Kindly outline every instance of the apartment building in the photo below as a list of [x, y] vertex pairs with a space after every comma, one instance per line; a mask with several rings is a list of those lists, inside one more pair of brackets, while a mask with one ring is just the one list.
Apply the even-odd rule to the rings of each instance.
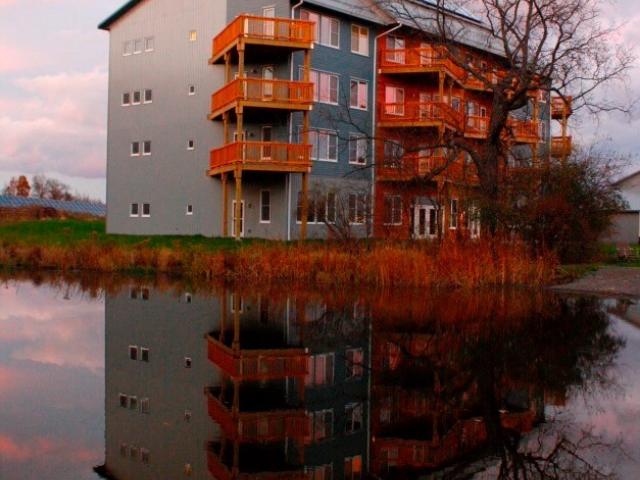
[[[129, 2], [99, 26], [111, 33], [107, 193], [108, 203], [107, 228], [110, 233], [202, 235], [282, 239], [323, 238], [338, 230], [356, 235], [424, 239], [460, 232], [477, 238], [481, 231], [478, 207], [464, 201], [479, 183], [469, 156], [461, 155], [443, 171], [437, 169], [451, 160], [447, 149], [431, 147], [453, 132], [479, 145], [486, 139], [492, 103], [492, 89], [452, 60], [428, 33], [433, 25], [416, 25], [415, 18], [427, 18], [435, 7], [429, 0], [412, 0], [406, 4], [415, 10], [408, 19], [377, 2], [333, 0], [226, 0], [140, 0]], [[567, 120], [571, 113], [570, 99], [548, 98], [548, 92], [530, 91], [530, 103], [510, 119], [513, 167], [529, 167], [548, 154], [565, 159], [572, 149]], [[463, 9], [447, 12], [465, 34], [457, 40], [468, 61], [496, 83], [503, 69], [499, 46], [479, 21]], [[561, 121], [561, 136], [551, 138], [551, 119]]]

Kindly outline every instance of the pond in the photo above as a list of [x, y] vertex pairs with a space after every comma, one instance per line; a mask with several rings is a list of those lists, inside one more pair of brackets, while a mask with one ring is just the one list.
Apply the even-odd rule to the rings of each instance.
[[634, 300], [563, 296], [540, 290], [389, 292], [186, 285], [166, 279], [66, 278], [41, 274], [4, 277], [0, 296], [0, 480], [169, 479], [352, 479], [639, 478], [640, 468], [640, 303]]

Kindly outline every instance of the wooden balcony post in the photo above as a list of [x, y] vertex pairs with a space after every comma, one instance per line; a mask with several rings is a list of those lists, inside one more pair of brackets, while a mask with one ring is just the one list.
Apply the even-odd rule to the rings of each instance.
[[[308, 173], [302, 173], [302, 204], [300, 236], [300, 240], [305, 240], [307, 236], [308, 210]], [[302, 141], [303, 145], [309, 145], [310, 123], [310, 116], [308, 111], [303, 112], [303, 136]], [[305, 50], [304, 55], [304, 66], [303, 77], [305, 82], [310, 82], [311, 54], [309, 50]]]
[[439, 94], [440, 102], [444, 103], [444, 86], [445, 78], [444, 73], [440, 72], [439, 75]]
[[[534, 121], [536, 122], [536, 125], [538, 125], [539, 119], [539, 103], [538, 99], [539, 95], [537, 93], [534, 99], [533, 112]], [[532, 145], [532, 166], [537, 166], [538, 161], [538, 157], [539, 143], [537, 142]], [[538, 137], [538, 141], [540, 138], [540, 133], [541, 132], [537, 131]]]
[[230, 133], [229, 116], [229, 112], [225, 112], [224, 114], [223, 112], [223, 137], [224, 137], [223, 141], [225, 145], [229, 143], [230, 141]]
[[222, 295], [221, 306], [222, 310], [221, 315], [220, 338], [220, 342], [223, 342], [224, 336], [224, 331], [226, 326], [228, 314], [228, 300], [227, 291], [224, 287]]
[[224, 54], [225, 70], [225, 84], [228, 84], [231, 80], [231, 56], [229, 52], [228, 52]]
[[241, 42], [238, 45], [238, 78], [245, 78], [245, 51], [244, 44], [245, 43]]
[[237, 166], [234, 173], [235, 181], [235, 202], [236, 200], [235, 209], [234, 236], [237, 241], [241, 241], [242, 229], [242, 216], [243, 212], [242, 205], [242, 168], [239, 166]]
[[223, 204], [223, 213], [222, 217], [223, 225], [222, 231], [223, 237], [228, 237], [228, 199], [227, 178], [227, 174], [222, 172], [221, 177], [222, 188]]

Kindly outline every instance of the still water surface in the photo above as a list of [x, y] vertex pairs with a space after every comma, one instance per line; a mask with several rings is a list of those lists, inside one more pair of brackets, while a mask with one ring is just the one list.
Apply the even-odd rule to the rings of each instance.
[[0, 480], [169, 479], [386, 479], [603, 478], [640, 479], [640, 306], [639, 302], [560, 296], [540, 291], [454, 292], [427, 295], [422, 292], [381, 293], [209, 287], [197, 289], [165, 280], [142, 284], [133, 281], [106, 279], [87, 285], [70, 279], [6, 279], [0, 290]]

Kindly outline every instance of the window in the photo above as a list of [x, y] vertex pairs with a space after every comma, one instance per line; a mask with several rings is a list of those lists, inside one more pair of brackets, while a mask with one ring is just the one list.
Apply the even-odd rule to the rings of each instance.
[[396, 87], [390, 86], [385, 86], [385, 109], [384, 113], [387, 115], [394, 115], [403, 116], [405, 113], [405, 93], [403, 88]]
[[271, 219], [271, 205], [270, 190], [262, 190], [260, 194], [260, 223], [270, 223]]
[[303, 20], [307, 20], [315, 22], [315, 33], [316, 43], [335, 48], [340, 48], [340, 39], [339, 35], [340, 27], [340, 23], [337, 19], [305, 10], [301, 10], [300, 17]]
[[128, 404], [128, 399], [127, 395], [123, 394], [119, 394], [119, 404], [121, 408], [127, 408]]
[[149, 450], [143, 448], [143, 449], [140, 450], [141, 458], [142, 463], [148, 465], [150, 461], [150, 454]]
[[138, 358], [138, 347], [136, 346], [129, 346], [129, 358], [132, 360], [137, 360]]
[[187, 205], [186, 210], [186, 215], [188, 216], [192, 216], [194, 214], [194, 210], [193, 205]]
[[193, 30], [189, 32], [189, 37], [188, 35], [189, 42], [196, 42], [197, 40], [197, 31], [195, 30]]
[[[317, 102], [338, 105], [339, 83], [339, 76], [336, 74], [314, 70], [310, 70], [310, 80], [314, 85], [314, 101]], [[301, 79], [302, 78], [302, 71], [301, 74]]]
[[[130, 217], [138, 217], [140, 213], [139, 208], [139, 204], [135, 203], [132, 203], [130, 206]], [[132, 290], [132, 292], [134, 291], [136, 290]]]
[[153, 99], [153, 94], [151, 89], [145, 89], [144, 92], [144, 103], [147, 104], [152, 103]]
[[362, 457], [359, 455], [357, 456], [345, 458], [344, 469], [344, 480], [360, 480], [362, 477]]
[[350, 404], [345, 407], [345, 415], [346, 419], [345, 424], [345, 433], [354, 433], [362, 429], [363, 423], [363, 403], [353, 403], [355, 404]]
[[368, 56], [369, 54], [369, 32], [368, 28], [361, 26], [356, 25], [352, 25], [351, 30], [351, 49], [352, 53], [356, 53], [361, 55]]
[[195, 85], [189, 85], [188, 90], [188, 95], [190, 96], [194, 96], [196, 93], [196, 89]]
[[346, 379], [354, 379], [363, 377], [364, 367], [364, 354], [361, 348], [355, 349], [350, 349], [346, 351]]
[[308, 357], [308, 372], [305, 380], [307, 385], [329, 385], [334, 383], [334, 353], [328, 354], [321, 354]]
[[401, 37], [389, 35], [386, 41], [386, 50], [385, 61], [392, 63], [404, 64], [406, 59], [405, 43], [405, 39]]
[[138, 105], [141, 103], [142, 93], [141, 91], [134, 91], [133, 94], [133, 99], [132, 104], [134, 105]]
[[122, 106], [129, 106], [131, 103], [131, 95], [129, 92], [125, 92], [122, 96]]
[[127, 457], [128, 455], [128, 445], [125, 443], [121, 443], [120, 448], [120, 455], [123, 457]]
[[123, 56], [129, 56], [133, 54], [133, 42], [129, 41], [125, 41], [123, 45]]
[[148, 363], [150, 360], [150, 350], [147, 348], [141, 348], [140, 351], [140, 357], [141, 361], [146, 362]]
[[131, 156], [139, 156], [140, 154], [140, 142], [134, 141], [136, 142], [132, 142], [131, 147]]
[[402, 168], [402, 160], [405, 154], [404, 146], [397, 141], [393, 140], [386, 140], [384, 144], [384, 154], [383, 163], [386, 168]]
[[352, 134], [349, 143], [349, 162], [353, 164], [366, 165], [367, 159], [368, 141], [366, 136], [361, 134]]
[[133, 52], [134, 54], [138, 54], [142, 53], [143, 49], [143, 40], [141, 39], [135, 39], [134, 42], [134, 48]]
[[[151, 215], [151, 207], [149, 203], [145, 203], [143, 204], [142, 205], [142, 217], [150, 217]], [[148, 290], [146, 290], [147, 299], [148, 299]], [[144, 298], [145, 292], [143, 289], [143, 300]]]
[[137, 459], [139, 454], [139, 447], [135, 446], [131, 446], [130, 449], [130, 458], [135, 459]]
[[384, 223], [387, 225], [402, 225], [402, 199], [400, 195], [386, 195], [384, 198]]
[[315, 442], [321, 441], [332, 437], [333, 433], [333, 410], [328, 409], [313, 412], [309, 412], [309, 416], [311, 429], [310, 434], [311, 440]]
[[456, 199], [452, 199], [450, 200], [449, 217], [449, 228], [452, 229], [457, 229], [458, 225], [458, 200]]
[[190, 410], [185, 410], [184, 413], [184, 420], [188, 423], [191, 421], [192, 417], [192, 411]]
[[326, 464], [324, 465], [308, 467], [305, 467], [305, 472], [310, 479], [315, 480], [333, 480], [333, 464]]
[[193, 140], [188, 140], [187, 146], [187, 150], [195, 150], [195, 141]]
[[[143, 301], [148, 301], [150, 297], [150, 291], [148, 288], [145, 288], [141, 289], [141, 297]], [[149, 204], [144, 204], [143, 207], [143, 217], [144, 215], [144, 205], [148, 205]], [[150, 212], [150, 209], [147, 211]], [[146, 215], [149, 216], [150, 216], [150, 214]]]
[[359, 225], [364, 223], [367, 207], [367, 198], [366, 194], [358, 193], [349, 193], [348, 197], [349, 219], [350, 224], [355, 225]]
[[[235, 313], [237, 309], [238, 314], [239, 313], [243, 313], [244, 309], [244, 300], [242, 296], [237, 297], [231, 293], [230, 297], [231, 313]], [[236, 303], [236, 297], [237, 299], [237, 306]]]
[[368, 110], [368, 83], [365, 81], [352, 79], [350, 82], [350, 107], [355, 109]]
[[137, 410], [138, 408], [138, 400], [136, 396], [130, 396], [129, 399], [129, 409], [132, 410]]
[[143, 142], [143, 153], [142, 151], [143, 156], [147, 156], [151, 155], [151, 141], [147, 141], [149, 140]]
[[329, 161], [338, 162], [338, 133], [334, 131], [317, 129], [319, 130], [311, 130], [309, 133], [309, 141], [312, 146], [311, 158], [315, 160], [324, 161]]
[[332, 224], [336, 224], [337, 208], [337, 196], [335, 192], [330, 192], [327, 194], [326, 209], [326, 222]]
[[[325, 195], [316, 195], [309, 198], [307, 222], [311, 224], [324, 223], [335, 223], [337, 214], [337, 196], [335, 192], [330, 192]], [[300, 223], [302, 218], [302, 195], [300, 191], [298, 195], [297, 212], [297, 222]]]
[[154, 37], [146, 37], [145, 40], [145, 52], [152, 52], [154, 49], [155, 44]]
[[184, 360], [184, 366], [186, 369], [190, 369], [192, 366], [192, 359], [189, 357], [185, 357]]
[[140, 400], [140, 409], [141, 413], [145, 414], [149, 414], [150, 412], [150, 402], [149, 398], [143, 398], [141, 399]]
[[189, 293], [185, 293], [184, 298], [185, 303], [190, 304], [192, 303], [192, 295]]

